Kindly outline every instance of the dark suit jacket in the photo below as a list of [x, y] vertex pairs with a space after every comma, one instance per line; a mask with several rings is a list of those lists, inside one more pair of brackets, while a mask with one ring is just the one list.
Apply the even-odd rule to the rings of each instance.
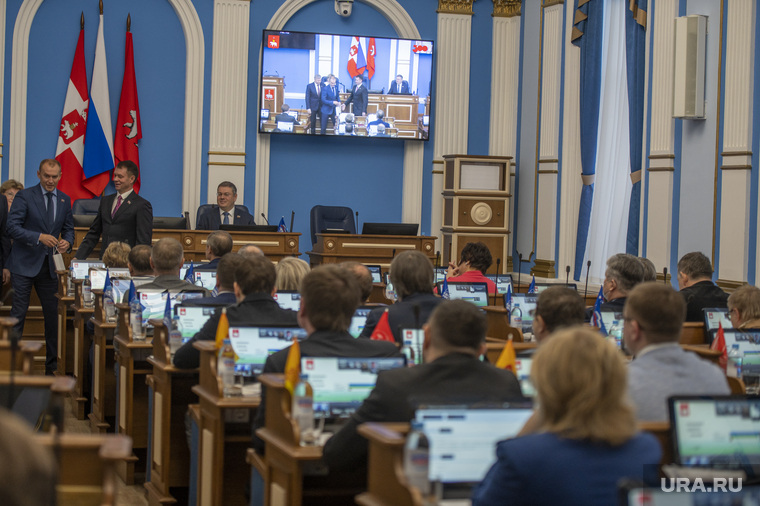
[[[277, 303], [269, 294], [261, 293], [249, 294], [240, 304], [227, 308], [227, 315], [230, 326], [279, 325], [287, 325], [298, 326], [296, 311], [281, 309]], [[215, 340], [216, 331], [221, 314], [221, 310], [217, 310], [196, 335], [179, 349], [174, 356], [174, 365], [179, 368], [188, 369], [199, 367], [200, 352], [192, 346], [196, 340]]]
[[102, 248], [100, 254], [101, 258], [108, 245], [113, 242], [123, 241], [133, 247], [138, 244], [151, 245], [153, 222], [153, 213], [151, 203], [133, 191], [111, 218], [111, 210], [118, 194], [113, 194], [102, 198], [100, 204], [98, 213], [90, 229], [77, 250], [76, 259], [86, 259], [102, 236]]
[[[382, 341], [374, 341], [366, 339], [355, 339], [348, 332], [316, 331], [306, 339], [300, 342], [301, 357], [355, 357], [359, 358], [372, 357], [400, 357], [400, 351], [394, 344]], [[264, 365], [263, 373], [283, 373], [290, 348], [288, 347], [269, 356]], [[264, 449], [264, 443], [255, 434], [256, 429], [264, 426], [265, 418], [265, 400], [266, 390], [262, 388], [262, 395], [260, 407], [257, 411], [253, 427], [253, 446], [262, 454]]]
[[363, 85], [358, 88], [354, 86], [350, 93], [350, 94], [345, 103], [347, 106], [353, 102], [353, 109], [352, 111], [355, 116], [361, 116], [367, 111], [368, 101], [368, 89]]
[[374, 389], [358, 410], [353, 414], [347, 424], [326, 443], [322, 457], [331, 470], [367, 468], [367, 440], [357, 433], [357, 426], [367, 422], [408, 422], [413, 418], [416, 406], [420, 403], [457, 403], [470, 404], [478, 402], [502, 402], [522, 397], [520, 386], [513, 373], [482, 362], [474, 356], [460, 353], [450, 353], [432, 362], [409, 368], [396, 369], [379, 373]]
[[687, 305], [686, 322], [704, 322], [704, 308], [727, 308], [727, 304], [728, 294], [709, 280], [705, 280], [685, 288], [680, 291], [686, 302]]
[[323, 116], [329, 116], [335, 113], [335, 108], [336, 106], [332, 103], [335, 101], [340, 103], [339, 90], [336, 84], [334, 93], [329, 85], [328, 85], [323, 87], [322, 86], [320, 101], [321, 99], [321, 107], [320, 109]]
[[408, 82], [405, 80], [403, 80], [400, 89], [394, 79], [389, 88], [388, 94], [411, 94]]
[[216, 271], [218, 267], [221, 257], [218, 257], [206, 263], [199, 264], [198, 266], [194, 266], [194, 271]]
[[[199, 230], [218, 230], [221, 225], [221, 219], [218, 205], [212, 205], [205, 213], [200, 216], [196, 229]], [[235, 207], [233, 212], [231, 214], [231, 218], [235, 217], [232, 224], [237, 225], [255, 225], [253, 215]]]
[[313, 82], [308, 85], [306, 89], [305, 96], [306, 107], [313, 112], [319, 109], [321, 104], [320, 97], [321, 91], [323, 87], [320, 85], [320, 93], [317, 93], [316, 86]]
[[214, 296], [190, 299], [183, 301], [183, 306], [201, 307], [204, 306], [229, 306], [237, 304], [237, 299], [234, 293], [230, 292], [224, 292]]
[[[621, 297], [619, 298], [604, 302], [600, 307], [600, 311], [609, 311], [622, 312], [624, 305], [625, 305], [626, 297]], [[592, 306], [586, 308], [586, 316], [585, 321], [590, 322], [593, 316], [594, 311], [594, 307]]]
[[44, 194], [40, 184], [21, 190], [16, 195], [7, 219], [7, 234], [14, 240], [6, 267], [13, 273], [29, 277], [33, 277], [39, 274], [44, 261], [49, 261], [51, 265], [51, 274], [54, 274], [52, 263], [49, 259], [53, 250], [38, 242], [41, 233], [49, 234], [67, 241], [73, 245], [74, 237], [73, 216], [71, 210], [71, 202], [69, 197], [61, 191], [57, 189], [57, 208], [55, 220], [52, 224], [48, 222]]
[[[370, 337], [378, 322], [385, 310], [388, 309], [388, 316], [389, 324], [396, 342], [401, 344], [403, 339], [399, 330], [419, 328], [426, 323], [430, 315], [437, 305], [441, 303], [443, 299], [432, 294], [417, 293], [408, 296], [399, 302], [390, 306], [377, 307], [370, 312], [368, 316], [363, 330], [360, 337]], [[415, 305], [420, 308], [419, 321], [419, 327], [416, 321], [414, 310]]]
[[280, 122], [281, 122], [297, 123], [297, 120], [288, 114], [284, 113], [281, 113], [275, 116], [275, 123]]
[[8, 207], [5, 195], [0, 195], [0, 271], [7, 265], [9, 257], [11, 245], [10, 238], [7, 232]]

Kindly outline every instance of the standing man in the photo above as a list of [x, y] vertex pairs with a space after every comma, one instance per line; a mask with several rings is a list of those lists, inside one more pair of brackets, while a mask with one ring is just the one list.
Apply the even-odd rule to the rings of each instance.
[[196, 230], [218, 230], [222, 224], [239, 225], [255, 225], [254, 220], [252, 215], [242, 209], [235, 207], [237, 196], [237, 188], [231, 181], [222, 181], [217, 188], [217, 204], [213, 205], [197, 218]]
[[310, 134], [316, 134], [316, 122], [317, 116], [320, 112], [321, 101], [320, 101], [322, 85], [321, 84], [321, 76], [318, 74], [314, 74], [314, 82], [307, 85], [305, 96], [305, 100], [308, 114], [310, 115]]
[[327, 81], [327, 85], [322, 88], [320, 97], [321, 103], [321, 115], [320, 122], [321, 126], [320, 135], [325, 135], [328, 118], [331, 118], [336, 131], [337, 129], [337, 124], [335, 116], [335, 109], [341, 105], [335, 76], [330, 74]]
[[56, 188], [61, 176], [61, 165], [56, 159], [46, 159], [41, 162], [37, 173], [40, 183], [30, 188], [19, 191], [16, 195], [7, 223], [8, 234], [13, 240], [8, 266], [15, 291], [10, 316], [19, 319], [14, 329], [21, 336], [28, 308], [31, 291], [33, 285], [41, 302], [44, 319], [46, 350], [46, 375], [52, 375], [57, 367], [57, 277], [53, 257], [54, 251], [63, 252], [69, 251], [74, 240], [74, 230], [70, 198]]
[[353, 109], [352, 111], [355, 116], [366, 116], [368, 104], [368, 91], [366, 87], [362, 86], [363, 79], [362, 76], [356, 76], [354, 80], [355, 85], [345, 103], [346, 106], [353, 103]]
[[139, 244], [151, 245], [153, 222], [152, 205], [133, 191], [133, 186], [138, 176], [138, 168], [136, 164], [128, 159], [119, 163], [113, 170], [113, 183], [117, 193], [102, 198], [97, 215], [87, 234], [77, 249], [76, 259], [84, 259], [88, 257], [102, 235], [102, 246], [100, 257], [110, 243], [120, 241], [128, 244], [133, 247]]
[[395, 81], [391, 83], [390, 90], [389, 88], [388, 94], [404, 94], [408, 95], [411, 94], [408, 82], [403, 79], [403, 76], [400, 74], [395, 77]]

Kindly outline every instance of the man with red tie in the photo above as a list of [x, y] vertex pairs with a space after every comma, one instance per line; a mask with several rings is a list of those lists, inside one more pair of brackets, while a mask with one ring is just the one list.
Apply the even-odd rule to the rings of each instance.
[[119, 241], [127, 243], [132, 247], [138, 244], [151, 245], [153, 220], [152, 206], [148, 201], [135, 193], [133, 187], [138, 175], [138, 167], [134, 162], [127, 160], [119, 163], [113, 171], [113, 182], [117, 193], [102, 198], [97, 216], [84, 239], [77, 249], [76, 259], [86, 259], [102, 236], [102, 248], [100, 257], [110, 243]]

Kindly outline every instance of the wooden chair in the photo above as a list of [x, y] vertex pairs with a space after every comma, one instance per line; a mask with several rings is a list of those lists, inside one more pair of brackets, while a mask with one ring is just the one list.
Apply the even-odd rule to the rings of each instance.
[[744, 383], [741, 379], [733, 377], [726, 377], [732, 395], [746, 395], [746, 387]]
[[662, 450], [662, 457], [660, 463], [661, 466], [673, 463], [673, 451], [670, 423], [668, 422], [639, 422], [639, 429], [643, 432], [648, 432], [654, 435], [659, 442]]
[[17, 342], [15, 353], [12, 349], [12, 344], [10, 340], [0, 340], [0, 374], [4, 373], [8, 373], [12, 370], [18, 374], [29, 375], [34, 374], [34, 357], [42, 350], [44, 343], [40, 341], [29, 342], [21, 341]]
[[679, 343], [687, 345], [700, 345], [707, 344], [707, 337], [705, 327], [703, 322], [684, 322]]

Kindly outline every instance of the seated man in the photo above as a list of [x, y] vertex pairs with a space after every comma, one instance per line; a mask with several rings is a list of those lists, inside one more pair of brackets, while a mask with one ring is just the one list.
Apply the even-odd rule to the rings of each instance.
[[[228, 320], [231, 326], [276, 325], [298, 325], [297, 312], [282, 309], [272, 297], [275, 292], [275, 268], [271, 261], [262, 256], [254, 256], [243, 260], [236, 270], [233, 285], [238, 304], [228, 308], [227, 313]], [[200, 352], [191, 345], [198, 340], [214, 340], [219, 320], [221, 316], [221, 310], [217, 310], [196, 335], [179, 349], [174, 357], [174, 365], [179, 368], [188, 369], [199, 367]]]
[[378, 109], [376, 113], [376, 118], [375, 120], [368, 123], [368, 126], [376, 125], [384, 125], [385, 128], [389, 128], [390, 124], [384, 121], [384, 112], [382, 109]]
[[458, 266], [449, 261], [447, 276], [449, 282], [461, 281], [462, 282], [485, 282], [488, 286], [489, 294], [497, 294], [496, 284], [485, 276], [486, 271], [492, 264], [492, 257], [489, 249], [483, 242], [471, 242], [466, 244], [462, 250]]
[[198, 217], [196, 229], [201, 230], [218, 230], [221, 224], [240, 225], [254, 225], [255, 223], [252, 215], [241, 209], [235, 207], [235, 203], [237, 198], [237, 188], [232, 182], [224, 181], [217, 186], [217, 204], [213, 205]]
[[377, 132], [376, 137], [390, 137], [390, 135], [386, 133], [386, 128], [383, 124], [379, 124], [378, 126], [377, 124]]
[[281, 107], [281, 113], [275, 116], [275, 123], [283, 122], [297, 124], [298, 122], [295, 118], [288, 113], [289, 109], [289, 104], [283, 103]]
[[538, 295], [532, 324], [533, 334], [540, 345], [545, 340], [557, 330], [564, 328], [583, 324], [585, 316], [585, 306], [583, 298], [575, 290], [562, 286], [554, 286], [546, 289]]
[[380, 372], [374, 389], [358, 410], [352, 415], [348, 423], [326, 443], [323, 453], [323, 459], [331, 471], [367, 468], [367, 441], [357, 433], [357, 426], [367, 422], [409, 422], [414, 416], [415, 407], [421, 403], [450, 403], [471, 404], [481, 402], [502, 402], [522, 397], [519, 384], [513, 373], [483, 362], [479, 358], [485, 351], [486, 317], [478, 308], [466, 301], [443, 301], [433, 312], [425, 329], [423, 349], [425, 363], [411, 368], [403, 368]]
[[152, 251], [152, 247], [147, 245], [137, 245], [131, 249], [128, 258], [128, 267], [133, 283], [138, 287], [154, 279], [153, 269], [150, 263]]
[[[301, 357], [399, 357], [400, 353], [397, 347], [389, 342], [364, 339], [355, 339], [348, 331], [354, 313], [360, 302], [360, 291], [354, 276], [344, 268], [336, 265], [322, 265], [312, 270], [303, 280], [301, 291], [301, 305], [298, 315], [298, 323], [308, 333], [308, 337], [300, 343]], [[263, 373], [284, 373], [289, 347], [269, 355], [264, 365]], [[253, 427], [253, 447], [263, 454], [264, 444], [255, 434], [256, 429], [264, 425], [265, 417], [265, 401], [266, 391], [264, 388], [260, 406], [257, 412]]]
[[389, 89], [388, 94], [411, 94], [408, 82], [404, 80], [402, 75], [398, 74], [395, 79], [391, 84]]
[[404, 341], [401, 332], [405, 329], [419, 329], [427, 322], [432, 311], [444, 300], [433, 294], [434, 278], [434, 272], [430, 260], [422, 253], [418, 251], [404, 251], [397, 255], [391, 263], [389, 276], [399, 301], [391, 306], [374, 308], [369, 314], [360, 337], [370, 337], [382, 315], [388, 309], [388, 322], [396, 342], [400, 344]]
[[[156, 277], [151, 281], [141, 285], [140, 289], [154, 289], [169, 290], [173, 292], [192, 291], [203, 291], [207, 296], [209, 292], [180, 278], [179, 274], [184, 261], [184, 252], [181, 244], [175, 238], [163, 238], [156, 242], [151, 251], [150, 264]], [[125, 294], [125, 299], [128, 295], [129, 294]]]
[[359, 286], [361, 294], [360, 301], [360, 305], [365, 304], [370, 296], [373, 288], [372, 274], [366, 266], [358, 262], [350, 261], [346, 262], [343, 262], [339, 265], [349, 270], [355, 277]]
[[637, 419], [643, 421], [668, 421], [667, 399], [674, 395], [728, 395], [730, 391], [724, 373], [716, 366], [681, 348], [679, 342], [686, 309], [684, 299], [668, 285], [653, 283], [644, 283], [633, 289], [628, 296], [624, 309], [624, 342], [627, 349], [633, 354], [634, 358], [629, 367], [629, 394], [637, 410]]
[[238, 303], [234, 290], [235, 274], [245, 261], [243, 257], [234, 253], [229, 253], [220, 258], [216, 271], [216, 285], [214, 291], [216, 294], [209, 297], [190, 299], [184, 302], [183, 305], [190, 306], [217, 306], [222, 305], [229, 306]]
[[704, 322], [703, 308], [727, 308], [728, 294], [721, 289], [712, 282], [713, 270], [710, 260], [700, 252], [692, 252], [684, 255], [679, 261], [677, 267], [677, 275], [680, 292], [687, 304], [686, 322]]
[[[620, 253], [612, 256], [607, 260], [607, 267], [602, 288], [605, 301], [601, 306], [601, 311], [615, 311], [620, 312], [625, 304], [627, 294], [638, 284], [642, 282], [645, 274], [645, 268], [636, 256]], [[586, 322], [590, 322], [595, 308], [591, 307], [586, 309]]]
[[205, 257], [209, 262], [195, 267], [195, 270], [200, 270], [211, 271], [216, 270], [221, 258], [232, 251], [233, 247], [233, 241], [231, 235], [227, 232], [218, 230], [208, 234], [207, 239]]
[[252, 244], [248, 244], [240, 247], [240, 249], [236, 252], [240, 255], [247, 258], [253, 256], [265, 256], [262, 250], [258, 247]]
[[729, 313], [733, 328], [745, 330], [755, 330], [760, 329], [760, 289], [751, 285], [743, 285], [735, 290], [729, 297], [727, 303]]

